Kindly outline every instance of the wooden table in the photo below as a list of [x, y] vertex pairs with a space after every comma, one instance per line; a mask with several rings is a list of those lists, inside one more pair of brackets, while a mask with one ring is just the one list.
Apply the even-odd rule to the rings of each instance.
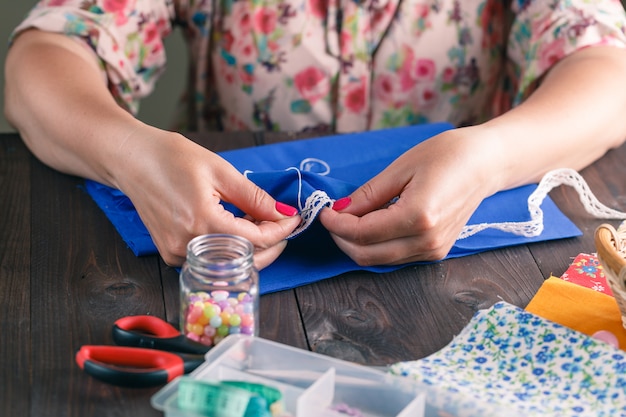
[[[82, 373], [74, 362], [74, 353], [83, 344], [111, 344], [111, 324], [124, 315], [153, 314], [176, 324], [178, 313], [178, 278], [175, 270], [166, 266], [158, 256], [134, 257], [108, 220], [83, 189], [81, 179], [55, 172], [35, 159], [15, 133], [0, 134], [0, 318], [2, 326], [0, 350], [0, 416], [159, 416], [148, 401], [158, 389], [117, 388], [100, 382]], [[428, 265], [413, 266], [387, 274], [353, 272], [300, 288], [262, 296], [260, 336], [304, 349], [370, 365], [379, 365], [424, 357], [445, 346], [470, 319], [474, 312], [503, 300], [524, 308], [547, 276], [562, 274], [577, 253], [594, 251], [593, 232], [602, 221], [587, 216], [572, 188], [560, 187], [550, 194], [557, 204], [584, 232], [582, 237], [509, 248]], [[626, 146], [622, 146], [582, 172], [598, 198], [609, 206], [626, 211]], [[214, 151], [294, 139], [295, 135], [238, 133], [214, 136]], [[202, 144], [207, 138], [193, 137]]]

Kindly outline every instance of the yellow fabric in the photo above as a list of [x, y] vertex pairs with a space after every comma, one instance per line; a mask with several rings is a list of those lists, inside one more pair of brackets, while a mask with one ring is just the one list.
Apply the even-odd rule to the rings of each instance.
[[542, 285], [526, 308], [527, 311], [590, 336], [600, 330], [605, 330], [614, 334], [618, 339], [620, 349], [626, 350], [626, 330], [623, 326], [620, 312], [614, 297], [604, 294], [582, 286], [551, 276]]

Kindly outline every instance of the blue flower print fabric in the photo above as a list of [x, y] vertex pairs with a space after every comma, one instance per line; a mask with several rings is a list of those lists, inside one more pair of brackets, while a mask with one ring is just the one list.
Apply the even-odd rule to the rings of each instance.
[[[391, 366], [390, 373], [408, 377], [420, 382], [431, 390], [428, 402], [432, 406], [455, 416], [485, 416], [497, 415], [516, 416], [584, 416], [605, 417], [626, 416], [626, 354], [610, 345], [501, 301], [489, 309], [479, 311], [462, 331], [449, 345], [432, 355], [420, 360], [397, 363]], [[495, 409], [506, 414], [493, 414]]]

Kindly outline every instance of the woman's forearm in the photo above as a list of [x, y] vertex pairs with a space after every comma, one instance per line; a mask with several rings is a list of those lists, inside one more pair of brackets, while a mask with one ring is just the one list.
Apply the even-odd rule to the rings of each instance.
[[97, 59], [92, 52], [74, 40], [61, 35], [31, 30], [20, 35], [10, 49], [6, 60], [5, 111], [7, 119], [17, 128], [25, 142], [36, 156], [45, 163], [60, 171], [97, 180], [110, 185], [116, 185], [115, 172], [121, 162], [119, 151], [128, 137], [138, 129], [143, 129], [144, 125], [116, 103], [107, 87], [107, 83], [99, 69]]
[[495, 150], [492, 162], [501, 182], [496, 188], [503, 189], [538, 180], [547, 170], [564, 167], [580, 170], [598, 159], [611, 148], [621, 145], [626, 137], [626, 50], [610, 47], [595, 47], [582, 50], [562, 60], [546, 75], [538, 89], [522, 104], [509, 112], [485, 124]]

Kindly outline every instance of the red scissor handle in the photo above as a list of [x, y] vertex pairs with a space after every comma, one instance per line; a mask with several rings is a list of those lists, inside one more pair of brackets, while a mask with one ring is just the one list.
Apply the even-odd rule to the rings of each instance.
[[87, 373], [105, 382], [121, 386], [138, 387], [145, 387], [162, 385], [185, 373], [185, 365], [183, 359], [179, 356], [169, 352], [133, 347], [85, 345], [80, 348], [75, 357], [78, 366]]
[[181, 334], [176, 328], [167, 322], [157, 317], [148, 315], [138, 315], [134, 316], [129, 316], [118, 319], [115, 323], [115, 325], [124, 330], [131, 331], [139, 331], [158, 337], [165, 338], [176, 337]]
[[175, 327], [158, 317], [146, 315], [140, 315], [136, 316], [129, 316], [118, 319], [114, 324], [112, 332], [113, 339], [118, 345], [157, 349], [173, 352], [197, 354], [204, 354], [209, 350], [209, 346], [190, 340], [179, 332]]

